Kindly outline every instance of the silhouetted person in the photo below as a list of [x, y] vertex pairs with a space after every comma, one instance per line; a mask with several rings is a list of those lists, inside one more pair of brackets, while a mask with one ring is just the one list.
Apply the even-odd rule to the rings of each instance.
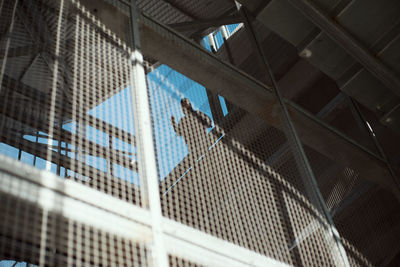
[[208, 148], [208, 147], [212, 145], [212, 139], [207, 133], [207, 129], [212, 126], [212, 122], [210, 118], [202, 112], [194, 110], [189, 100], [185, 98], [181, 100], [181, 107], [183, 112], [185, 116], [177, 123], [174, 116], [171, 117], [171, 122], [175, 132], [180, 136], [184, 138], [185, 142], [188, 146], [189, 152], [193, 157], [198, 157], [204, 154]]

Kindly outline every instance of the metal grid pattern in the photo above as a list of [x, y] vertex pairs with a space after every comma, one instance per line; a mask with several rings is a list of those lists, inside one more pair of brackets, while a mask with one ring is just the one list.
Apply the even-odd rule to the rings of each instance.
[[[344, 240], [344, 245], [351, 260], [354, 266], [375, 266], [380, 265], [385, 266], [392, 260], [399, 247], [398, 241], [400, 236], [400, 230], [398, 226], [399, 212], [399, 208], [397, 204], [397, 200], [381, 188], [373, 187], [364, 193], [361, 197], [339, 215], [335, 218], [336, 224]], [[362, 227], [355, 227], [355, 225], [362, 225]]]
[[[1, 151], [4, 155], [34, 166], [33, 169], [5, 159], [0, 178], [3, 215], [0, 256], [6, 260], [43, 266], [76, 265], [132, 266], [161, 265], [158, 261], [163, 255], [155, 253], [155, 240], [163, 237], [163, 233], [155, 230], [151, 238], [147, 236], [158, 226], [141, 217], [155, 217], [147, 209], [131, 210], [122, 204], [95, 194], [92, 189], [105, 193], [130, 205], [147, 207], [149, 200], [142, 201], [139, 191], [147, 185], [139, 181], [138, 171], [139, 167], [136, 133], [141, 129], [133, 126], [133, 112], [133, 103], [130, 89], [132, 69], [131, 54], [139, 60], [138, 53], [134, 53], [80, 4], [76, 0], [57, 1], [2, 1], [2, 32], [8, 33], [2, 37], [1, 80], [2, 107], [1, 122]], [[214, 246], [214, 251], [204, 250], [204, 241], [202, 246], [193, 245], [195, 252], [202, 251], [220, 260], [208, 261], [208, 265], [230, 262], [235, 266], [250, 265], [263, 266], [271, 260], [256, 254], [253, 258], [237, 260], [236, 255], [229, 255], [214, 252], [224, 248]], [[175, 237], [169, 229], [169, 238], [178, 244], [178, 253], [168, 252], [171, 256], [169, 265], [174, 266], [196, 266], [188, 256], [197, 254], [184, 251], [188, 242]], [[238, 255], [253, 255], [249, 251], [231, 246], [229, 251], [239, 251]], [[136, 224], [126, 221], [126, 216], [132, 217]], [[189, 231], [193, 235], [199, 237], [199, 233]], [[183, 230], [175, 225], [172, 229]], [[40, 174], [36, 169], [45, 169]], [[50, 176], [49, 171], [59, 176]]]
[[[158, 259], [161, 255], [154, 252], [154, 242], [151, 227], [151, 215], [149, 211], [72, 181], [63, 181], [53, 174], [0, 155], [0, 194], [6, 205], [1, 208], [7, 212], [3, 212], [7, 219], [3, 225], [6, 232], [1, 232], [0, 253], [6, 260], [0, 262], [4, 264], [12, 264], [18, 261], [38, 262], [37, 258], [41, 259], [40, 266], [52, 265], [56, 259], [60, 261], [66, 259], [68, 264], [61, 265], [75, 266], [72, 262], [81, 261], [93, 265], [90, 261], [99, 262], [104, 265], [105, 261], [111, 265], [121, 265], [127, 262], [128, 266], [138, 262], [140, 266], [159, 266]], [[287, 266], [276, 261], [206, 234], [166, 218], [162, 220], [163, 233], [157, 233], [163, 236], [167, 252], [170, 256], [169, 265], [179, 264], [195, 264], [203, 266]], [[131, 255], [126, 255], [129, 246], [124, 248], [113, 237], [123, 237], [123, 244], [132, 244], [133, 249]], [[90, 229], [101, 233], [102, 238], [92, 238]], [[38, 238], [40, 243], [32, 248], [33, 237]], [[58, 224], [48, 223], [55, 218]], [[89, 235], [84, 231], [78, 228], [89, 229]], [[9, 244], [15, 245], [10, 251]], [[26, 218], [36, 218], [28, 222]], [[55, 232], [50, 232], [50, 228], [55, 228]]]
[[[5, 261], [6, 267], [8, 262], [28, 263], [35, 266], [81, 266], [85, 265], [96, 266], [149, 266], [149, 250], [144, 242], [137, 239], [130, 233], [125, 232], [136, 229], [132, 225], [128, 228], [121, 222], [117, 223], [121, 230], [115, 230], [112, 225], [116, 223], [112, 216], [106, 216], [102, 218], [103, 222], [96, 225], [85, 223], [83, 218], [85, 213], [93, 215], [93, 208], [87, 207], [84, 203], [80, 203], [74, 211], [77, 216], [73, 218], [59, 213], [63, 208], [68, 209], [68, 201], [59, 195], [53, 199], [47, 198], [41, 189], [36, 185], [19, 180], [22, 178], [1, 170], [0, 179], [2, 184], [0, 198], [1, 202], [0, 211], [2, 215], [0, 222], [0, 260]], [[18, 192], [18, 198], [14, 192]]]
[[[362, 181], [358, 173], [349, 168], [340, 166], [304, 145], [312, 170], [308, 169], [306, 160], [279, 105], [269, 108], [277, 121], [267, 121], [228, 101], [223, 103], [216, 92], [196, 82], [196, 73], [185, 76], [168, 66], [168, 60], [158, 62], [151, 52], [144, 55], [145, 63], [139, 51], [130, 49], [75, 0], [47, 1], [3, 0], [1, 4], [0, 77], [1, 93], [0, 136], [2, 154], [57, 174], [58, 179], [16, 164], [26, 171], [18, 173], [2, 166], [0, 177], [0, 211], [4, 218], [0, 222], [0, 259], [50, 266], [69, 265], [138, 266], [217, 266], [230, 262], [237, 266], [264, 266], [266, 262], [280, 267], [282, 263], [298, 266], [359, 266], [383, 263], [384, 247], [395, 242], [400, 230], [392, 226], [397, 222], [398, 206], [392, 204], [390, 212], [379, 209], [393, 202], [393, 195], [382, 197], [383, 190]], [[392, 236], [376, 236], [378, 249], [360, 236], [377, 227], [384, 229], [393, 227]], [[157, 171], [148, 169], [152, 165], [141, 161], [147, 157], [156, 159]], [[147, 101], [150, 105], [151, 124], [141, 120], [145, 117]], [[155, 149], [145, 151], [145, 142], [153, 142]], [[356, 208], [367, 204], [372, 209], [366, 213]], [[195, 254], [200, 251], [211, 258], [206, 260]], [[228, 73], [244, 75], [230, 66]], [[356, 228], [363, 220], [368, 221], [362, 230]], [[162, 17], [167, 15], [154, 8], [154, 14]], [[146, 123], [153, 131], [144, 136]], [[152, 10], [153, 2], [149, 1], [145, 9]], [[312, 178], [314, 174], [318, 184], [314, 186]], [[335, 224], [341, 236], [336, 235]], [[347, 253], [341, 251], [342, 243]], [[317, 199], [320, 191], [323, 199]], [[134, 35], [139, 30], [133, 27]]]
[[175, 256], [169, 255], [169, 262], [170, 266], [177, 267], [202, 267], [203, 265], [196, 264], [181, 258]]
[[3, 1], [1, 21], [2, 31], [7, 33], [2, 40], [1, 47], [3, 55], [1, 62], [2, 69], [1, 76], [1, 148], [2, 153], [38, 167], [49, 170], [67, 179], [72, 179], [132, 203], [140, 205], [139, 180], [135, 142], [135, 131], [130, 88], [129, 84], [130, 74], [129, 50], [124, 43], [100, 23], [78, 3], [74, 1], [20, 1]]
[[[246, 248], [286, 263], [297, 265], [334, 265], [340, 262], [333, 240], [329, 233], [329, 226], [321, 212], [310, 199], [300, 177], [302, 174], [292, 150], [292, 146], [282, 130], [272, 127], [260, 119], [238, 108], [231, 104], [227, 115], [218, 121], [212, 120], [213, 116], [208, 100], [207, 89], [165, 65], [148, 70], [147, 79], [151, 105], [159, 172], [161, 201], [164, 216]], [[304, 229], [311, 224], [320, 229], [304, 237]]]
[[[36, 211], [33, 205], [29, 206], [14, 199], [8, 199], [7, 203], [14, 203], [9, 205], [9, 208], [17, 208], [19, 212], [23, 212], [30, 208], [33, 213], [27, 218], [18, 213], [4, 213], [7, 217], [3, 224], [14, 225], [10, 230], [2, 224], [4, 231], [2, 235], [2, 259], [14, 260], [18, 262], [26, 262], [32, 264], [43, 266], [80, 266], [84, 265], [101, 266], [146, 266], [148, 261], [145, 248], [138, 244], [121, 236], [117, 236], [81, 223], [68, 220], [55, 215], [47, 214], [43, 218], [43, 212]], [[17, 224], [20, 232], [15, 232], [15, 224]], [[4, 234], [8, 230], [10, 234], [5, 237]], [[45, 225], [42, 219], [46, 219], [47, 225]], [[26, 221], [30, 219], [31, 223], [28, 225]], [[46, 240], [41, 239], [44, 235]], [[28, 234], [32, 232], [32, 236]]]
[[[318, 179], [319, 186], [335, 223], [343, 241], [351, 266], [376, 266], [384, 263], [390, 261], [390, 257], [384, 256], [388, 251], [392, 251], [393, 247], [397, 247], [397, 241], [400, 235], [400, 230], [395, 226], [398, 219], [399, 209], [396, 198], [391, 193], [379, 186], [361, 177], [359, 173], [347, 167], [342, 166], [324, 157], [313, 150], [309, 149], [307, 153], [315, 174]], [[390, 232], [390, 235], [384, 234]]]

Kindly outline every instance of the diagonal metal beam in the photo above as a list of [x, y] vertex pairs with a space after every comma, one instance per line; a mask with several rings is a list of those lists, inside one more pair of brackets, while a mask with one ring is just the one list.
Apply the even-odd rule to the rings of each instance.
[[240, 16], [236, 15], [232, 15], [223, 17], [218, 18], [214, 18], [205, 20], [197, 20], [193, 21], [185, 22], [171, 24], [167, 25], [177, 31], [183, 32], [187, 32], [197, 30], [204, 30], [211, 27], [218, 27], [223, 25], [239, 23], [242, 22], [242, 18]]
[[200, 19], [194, 14], [193, 14], [189, 11], [177, 5], [176, 5], [175, 1], [169, 0], [164, 0], [162, 1], [166, 3], [170, 6], [179, 12], [188, 17], [195, 20], [198, 19]]
[[[333, 110], [335, 108], [341, 103], [345, 100], [345, 96], [341, 91], [337, 96], [333, 98], [330, 102], [319, 111], [316, 116], [322, 119], [328, 116]], [[281, 148], [268, 158], [266, 162], [265, 163], [269, 165], [275, 165], [282, 156], [286, 154], [289, 150], [290, 148], [288, 143], [286, 142]]]
[[328, 15], [311, 1], [305, 0], [288, 0], [289, 3], [296, 8], [312, 22], [329, 36], [334, 41], [346, 51], [367, 70], [377, 78], [389, 89], [398, 96], [400, 97], [400, 79], [385, 65], [374, 57], [366, 47], [357, 40], [340, 25], [332, 20]]
[[[199, 40], [203, 39], [202, 38], [216, 30], [220, 25], [216, 27], [210, 27], [206, 29], [204, 29], [198, 30], [191, 34], [190, 35], [190, 39]], [[237, 14], [237, 10], [235, 5], [232, 6], [232, 7], [228, 9], [222, 14], [221, 14], [220, 18], [230, 16], [236, 15], [240, 16], [241, 15]]]

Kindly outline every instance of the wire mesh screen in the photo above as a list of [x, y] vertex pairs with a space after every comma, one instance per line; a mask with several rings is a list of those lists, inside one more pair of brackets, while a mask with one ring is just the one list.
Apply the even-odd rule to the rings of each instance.
[[130, 74], [129, 51], [125, 44], [89, 13], [76, 1], [32, 1], [24, 0], [10, 1], [6, 0], [2, 2], [1, 17], [1, 69], [0, 76], [1, 84], [0, 127], [1, 137], [0, 152], [39, 168], [49, 170], [66, 179], [72, 179], [132, 203], [140, 205], [139, 180], [135, 143], [135, 134], [131, 90], [129, 84]]
[[[46, 229], [43, 229], [42, 215], [39, 211], [30, 216], [38, 215], [38, 220], [32, 220], [33, 225], [24, 225], [20, 216], [7, 213], [8, 219], [5, 223], [17, 224], [22, 231], [17, 233], [11, 231], [5, 239], [3, 235], [3, 248], [1, 257], [7, 267], [7, 262], [14, 261], [39, 266], [40, 261], [45, 266], [80, 266], [84, 265], [99, 266], [146, 266], [148, 261], [145, 247], [133, 241], [128, 240], [121, 236], [117, 236], [81, 223], [72, 221], [55, 215], [50, 215], [46, 218], [47, 222]], [[14, 200], [11, 200], [20, 211], [24, 211], [24, 208], [30, 208], [25, 204], [22, 205]], [[41, 240], [42, 235], [47, 236], [45, 241]], [[27, 235], [26, 232], [33, 232], [32, 236]]]
[[400, 237], [400, 232], [397, 226], [399, 218], [398, 214], [400, 211], [398, 202], [393, 193], [379, 185], [364, 178], [356, 171], [346, 166], [341, 165], [327, 158], [311, 149], [307, 149], [307, 154], [309, 158], [325, 201], [329, 209], [338, 230], [341, 236], [350, 262], [352, 266], [373, 266], [382, 265], [390, 259], [384, 254], [398, 246], [398, 241]]
[[[111, 216], [105, 216], [101, 217], [102, 222], [96, 223], [99, 218], [93, 208], [88, 207], [83, 203], [71, 208], [71, 199], [67, 199], [61, 195], [46, 196], [41, 188], [35, 184], [27, 182], [6, 172], [0, 171], [1, 190], [0, 199], [1, 203], [0, 210], [2, 217], [0, 221], [0, 266], [9, 266], [67, 266], [148, 266], [150, 262], [149, 256], [150, 252], [146, 243], [135, 236], [135, 231], [139, 231], [134, 226], [117, 220]], [[87, 220], [87, 216], [95, 217], [94, 221]], [[144, 232], [139, 235], [145, 236]], [[64, 209], [68, 214], [64, 214]]]
[[[209, 99], [214, 96], [204, 87], [166, 65], [162, 65], [154, 68], [148, 67], [147, 80], [151, 106], [159, 174], [161, 200], [163, 215], [167, 217], [222, 239], [283, 262], [295, 265], [336, 265], [339, 258], [327, 223], [320, 211], [310, 199], [301, 178], [303, 174], [295, 153], [292, 152], [292, 144], [286, 137], [283, 123], [274, 127], [257, 117], [231, 104], [225, 116], [216, 120], [214, 115], [215, 107], [209, 105]], [[319, 229], [307, 235], [310, 224]]]
[[175, 256], [169, 255], [169, 263], [171, 267], [203, 267], [203, 265], [197, 264], [192, 262]]
[[[334, 162], [336, 151], [327, 151], [322, 143], [315, 142], [298, 127], [312, 171], [308, 165], [274, 94], [264, 85], [207, 53], [199, 47], [142, 14], [138, 21], [142, 46], [147, 87], [131, 89], [131, 75], [140, 75], [138, 68], [140, 56], [140, 51], [131, 51], [121, 39], [137, 42], [127, 33], [130, 10], [118, 1], [106, 1], [121, 17], [111, 22], [104, 10], [96, 17], [76, 0], [2, 0], [0, 6], [0, 140], [1, 163], [4, 155], [36, 167], [7, 163], [0, 168], [1, 213], [0, 228], [0, 259], [6, 264], [27, 263], [35, 265], [64, 266], [94, 265], [99, 266], [154, 266], [157, 262], [160, 239], [170, 266], [194, 266], [223, 265], [214, 259], [223, 259], [241, 265], [252, 265], [252, 259], [238, 260], [236, 255], [227, 255], [227, 251], [242, 251], [247, 258], [254, 256], [298, 266], [346, 266], [347, 258], [353, 266], [383, 265], [390, 260], [389, 247], [397, 245], [400, 232], [397, 200], [384, 189], [366, 181], [353, 167]], [[134, 112], [134, 105], [132, 92], [148, 92], [150, 108], [152, 136], [142, 136], [142, 130], [146, 109]], [[148, 176], [150, 167], [139, 162], [139, 155], [149, 163], [155, 157], [158, 177], [139, 177], [139, 169]], [[156, 7], [151, 14], [171, 23], [187, 18], [180, 16], [170, 17], [173, 8], [167, 4], [168, 12], [162, 15]], [[164, 6], [153, 1], [139, 1], [139, 6], [151, 10], [153, 5]], [[160, 193], [146, 196], [144, 192], [156, 192], [149, 179], [157, 179]], [[145, 142], [152, 139], [156, 150], [142, 152]], [[291, 106], [290, 111], [297, 121], [305, 122], [304, 117]], [[216, 257], [202, 261], [197, 251]], [[157, 217], [158, 199], [161, 204], [162, 218]], [[48, 173], [36, 170], [43, 169], [58, 175], [56, 180]], [[13, 173], [12, 167], [25, 169], [20, 173]], [[347, 150], [338, 149], [337, 154], [344, 156]], [[337, 226], [340, 236], [336, 236], [333, 224]], [[168, 240], [179, 246], [169, 248]], [[196, 4], [182, 2], [193, 9]], [[258, 100], [249, 93], [264, 97]], [[78, 195], [73, 195], [73, 189], [79, 189]], [[210, 248], [203, 244], [210, 239]], [[312, 128], [322, 134], [321, 128]]]

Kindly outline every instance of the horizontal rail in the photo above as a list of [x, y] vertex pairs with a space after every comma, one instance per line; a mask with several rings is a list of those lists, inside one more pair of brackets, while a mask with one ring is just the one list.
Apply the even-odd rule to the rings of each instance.
[[[152, 241], [151, 222], [151, 215], [148, 210], [125, 202], [70, 180], [63, 180], [49, 172], [40, 170], [0, 154], [0, 194], [12, 196], [37, 205], [41, 208], [64, 216], [106, 231], [150, 245]], [[275, 266], [283, 267], [288, 265], [234, 244], [220, 239], [172, 220], [163, 217], [162, 222], [165, 228], [164, 240], [169, 244], [166, 248], [170, 254], [181, 257], [184, 259], [209, 266]]]

